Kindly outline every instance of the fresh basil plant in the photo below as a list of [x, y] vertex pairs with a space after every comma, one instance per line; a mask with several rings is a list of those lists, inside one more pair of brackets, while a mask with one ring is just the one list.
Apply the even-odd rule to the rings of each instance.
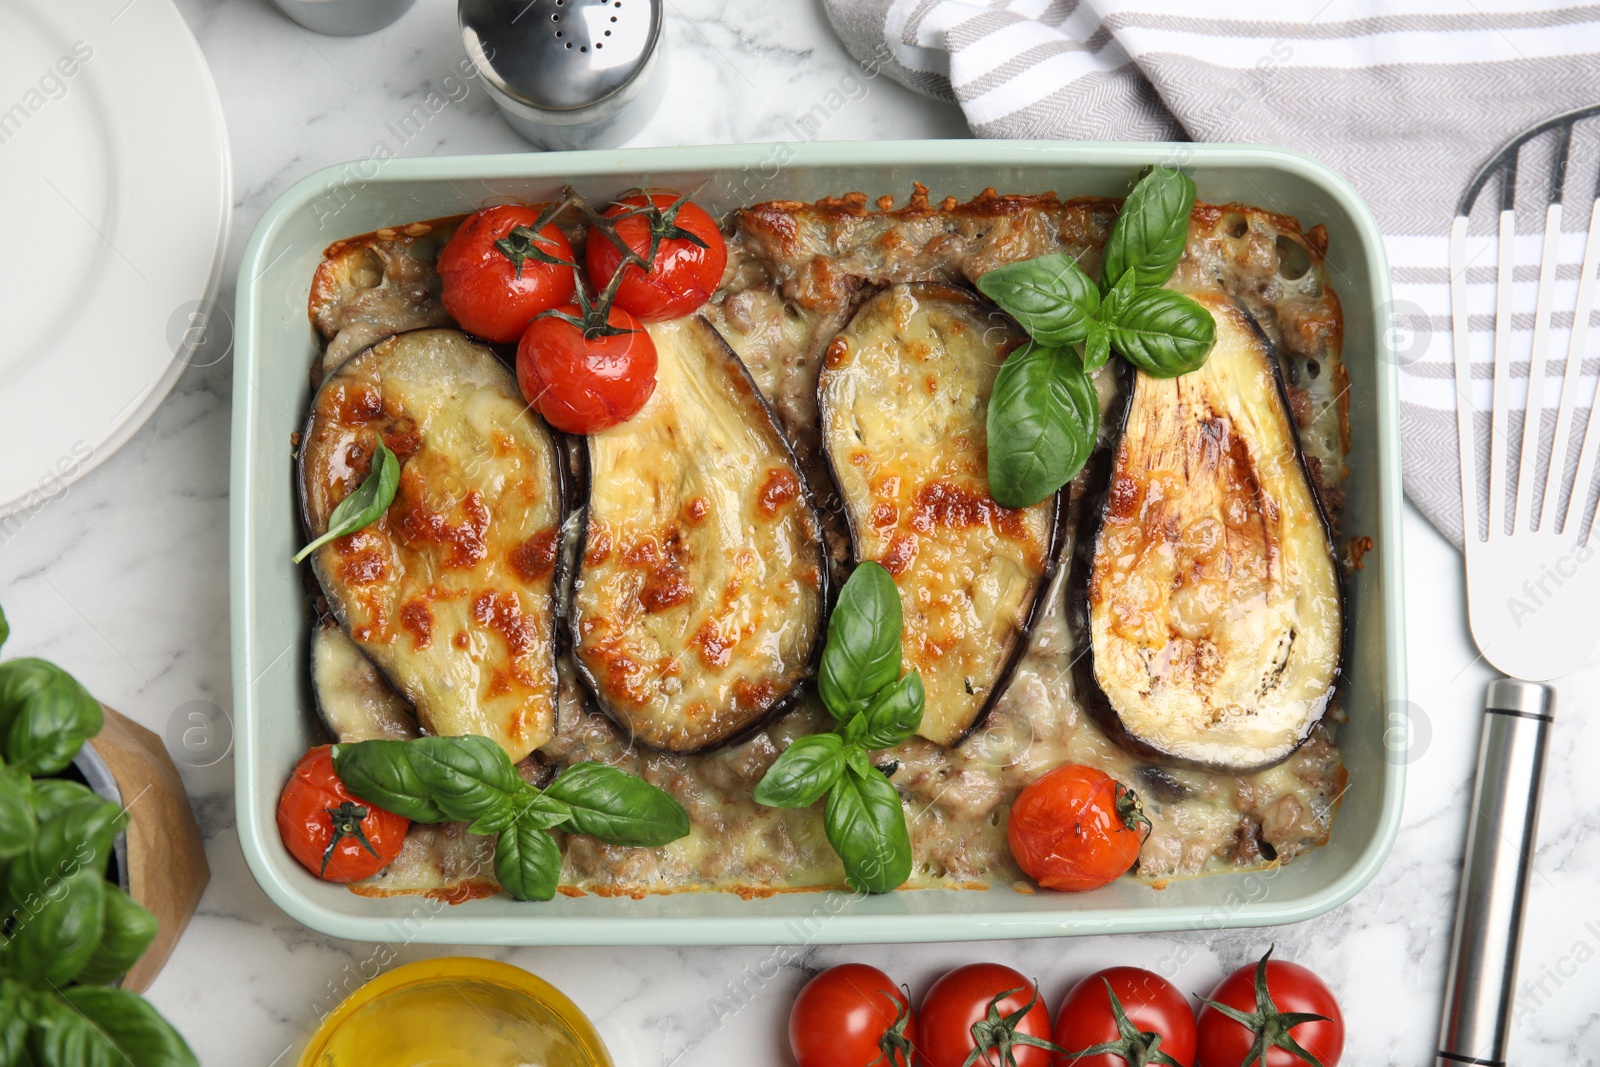
[[469, 833], [496, 837], [495, 875], [507, 893], [520, 900], [549, 900], [554, 896], [560, 876], [561, 852], [549, 831], [558, 829], [622, 846], [645, 847], [664, 845], [690, 833], [688, 814], [668, 793], [617, 768], [598, 762], [577, 763], [561, 772], [550, 786], [542, 790], [522, 780], [501, 746], [484, 736], [424, 737], [405, 741], [374, 740], [333, 747], [335, 770], [350, 792], [364, 801], [419, 823], [467, 821]]
[[1045, 499], [1074, 477], [1086, 462], [1099, 432], [1099, 410], [1092, 378], [1114, 350], [1143, 373], [1157, 377], [1176, 377], [1201, 367], [1215, 342], [1215, 322], [1202, 306], [1180, 292], [1164, 288], [1182, 257], [1196, 191], [1192, 180], [1177, 170], [1156, 166], [1139, 181], [1125, 201], [1102, 250], [1102, 274], [1097, 286], [1070, 255], [1055, 254], [1009, 264], [979, 276], [976, 286], [1023, 327], [1033, 342], [1006, 359], [992, 391], [987, 421], [990, 493], [1004, 507], [1026, 507]]
[[[122, 808], [73, 781], [45, 776], [63, 771], [104, 721], [101, 707], [70, 674], [43, 660], [23, 658], [0, 663], [0, 945], [0, 1067], [101, 1067], [195, 1067], [198, 1061], [178, 1033], [138, 995], [112, 986], [144, 953], [157, 934], [156, 918], [103, 875], [116, 837], [128, 820]], [[0, 611], [0, 644], [10, 633]]]
[[824, 800], [824, 832], [844, 865], [849, 886], [858, 891], [880, 893], [896, 889], [911, 875], [912, 853], [907, 825], [898, 790], [869, 759], [869, 752], [898, 745], [912, 735], [921, 723], [926, 695], [918, 672], [901, 675], [902, 606], [891, 575], [879, 564], [869, 561], [860, 564], [845, 585], [831, 616], [818, 677], [819, 695], [835, 722], [835, 731], [796, 738], [768, 770], [754, 792], [756, 802], [777, 808], [801, 808]]

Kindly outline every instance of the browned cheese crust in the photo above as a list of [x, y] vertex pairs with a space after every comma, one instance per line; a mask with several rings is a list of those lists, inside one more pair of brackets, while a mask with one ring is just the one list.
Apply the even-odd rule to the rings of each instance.
[[[1065, 623], [1059, 576], [1009, 686], [971, 736], [953, 749], [919, 737], [875, 757], [904, 796], [916, 859], [909, 887], [1007, 886], [1021, 882], [1005, 840], [1007, 810], [1021, 788], [1065, 761], [1097, 766], [1138, 791], [1154, 826], [1135, 873], [1157, 887], [1170, 879], [1289, 860], [1326, 840], [1346, 776], [1332, 733], [1341, 716], [1336, 706], [1288, 760], [1266, 771], [1245, 775], [1164, 766], [1130, 754], [1106, 738], [1072, 695], [1073, 646]], [[854, 194], [815, 203], [773, 202], [736, 210], [726, 220], [730, 258], [722, 289], [703, 312], [738, 354], [771, 404], [817, 496], [837, 577], [845, 574], [852, 551], [843, 506], [823, 456], [817, 403], [818, 377], [830, 344], [865, 299], [899, 282], [962, 285], [1004, 263], [1059, 252], [1073, 253], [1092, 276], [1099, 270], [1099, 250], [1120, 206], [1114, 199], [982, 194], [967, 202], [933, 201], [919, 185], [904, 207]], [[750, 896], [839, 884], [842, 873], [822, 833], [820, 812], [765, 809], [749, 799], [756, 783], [791, 738], [824, 726], [826, 717], [810, 701], [741, 744], [701, 755], [680, 755], [632, 746], [609, 720], [588, 706], [569, 653], [562, 653], [559, 732], [536, 756], [557, 765], [597, 758], [640, 775], [674, 794], [690, 812], [691, 836], [660, 849], [623, 849], [572, 836], [564, 843], [563, 893], [617, 895], [715, 888]], [[1349, 436], [1339, 304], [1327, 280], [1325, 231], [1247, 205], [1195, 205], [1187, 250], [1172, 284], [1225, 293], [1248, 310], [1277, 346], [1294, 415], [1317, 489], [1336, 523]], [[428, 246], [454, 219], [408, 237], [408, 227], [335, 244], [313, 290], [312, 318], [329, 345], [330, 363], [381, 331], [434, 324], [441, 313]], [[409, 868], [434, 874], [385, 878], [383, 892], [451, 892], [436, 862]], [[1107, 405], [1116, 391], [1108, 372], [1096, 382]]]

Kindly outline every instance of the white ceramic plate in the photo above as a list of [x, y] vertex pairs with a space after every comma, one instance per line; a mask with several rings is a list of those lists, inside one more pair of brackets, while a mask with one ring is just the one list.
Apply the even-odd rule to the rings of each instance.
[[0, 348], [0, 515], [22, 516], [43, 506], [129, 439], [172, 388], [200, 335], [199, 318], [215, 293], [231, 210], [230, 162], [221, 106], [199, 47], [171, 0], [9, 0], [0, 7], [0, 202], [6, 209], [6, 236], [0, 252], [0, 291], [5, 309]]

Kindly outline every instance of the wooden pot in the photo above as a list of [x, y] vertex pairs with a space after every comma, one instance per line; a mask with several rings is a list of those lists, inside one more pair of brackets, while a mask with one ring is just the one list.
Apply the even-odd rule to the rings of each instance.
[[124, 806], [129, 816], [127, 831], [118, 837], [115, 852], [121, 887], [159, 920], [159, 931], [153, 943], [122, 980], [121, 987], [134, 992], [146, 991], [167, 961], [199, 903], [210, 874], [197, 823], [177, 768], [158, 735], [107, 707], [103, 727], [73, 761], [95, 792]]

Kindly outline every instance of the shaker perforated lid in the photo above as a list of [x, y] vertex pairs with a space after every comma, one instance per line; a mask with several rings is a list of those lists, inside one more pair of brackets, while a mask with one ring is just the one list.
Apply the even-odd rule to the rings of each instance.
[[506, 97], [530, 108], [548, 112], [576, 111], [609, 102], [608, 113], [635, 94], [657, 46], [663, 22], [663, 0], [460, 0], [459, 17], [468, 53], [488, 83]]

